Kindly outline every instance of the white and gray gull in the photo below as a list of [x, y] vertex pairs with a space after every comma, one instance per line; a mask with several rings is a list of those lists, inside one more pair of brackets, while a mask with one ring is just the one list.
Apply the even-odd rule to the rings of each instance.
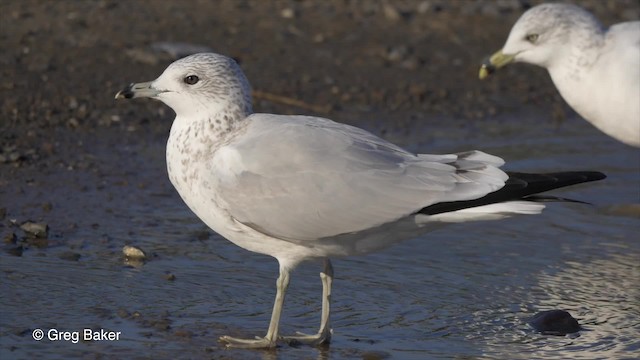
[[[116, 98], [148, 97], [161, 100], [176, 112], [167, 144], [166, 156], [169, 178], [184, 201], [197, 216], [216, 232], [242, 248], [275, 257], [279, 263], [276, 298], [266, 337], [243, 339], [222, 336], [220, 340], [232, 347], [263, 348], [275, 347], [278, 339], [311, 344], [328, 343], [332, 334], [329, 319], [333, 271], [330, 258], [369, 253], [452, 223], [500, 219], [516, 214], [538, 214], [545, 206], [539, 202], [550, 199], [535, 194], [548, 190], [605, 178], [599, 172], [571, 172], [539, 175], [504, 172], [498, 168], [503, 164], [503, 159], [478, 151], [441, 155], [412, 154], [361, 129], [322, 118], [253, 113], [250, 86], [242, 71], [235, 61], [225, 56], [211, 53], [200, 53], [175, 61], [155, 81], [131, 84], [117, 94]], [[301, 261], [318, 258], [325, 262], [321, 277], [323, 287], [321, 324], [317, 334], [280, 337], [278, 331], [280, 316], [291, 272]]]
[[536, 6], [526, 11], [514, 25], [503, 48], [491, 56], [481, 67], [479, 76], [482, 80], [495, 70], [513, 62], [522, 62], [537, 65], [547, 69], [556, 87], [566, 102], [582, 117], [604, 133], [626, 144], [640, 148], [640, 21], [620, 23], [605, 29], [594, 16], [582, 8], [571, 4], [549, 3]]

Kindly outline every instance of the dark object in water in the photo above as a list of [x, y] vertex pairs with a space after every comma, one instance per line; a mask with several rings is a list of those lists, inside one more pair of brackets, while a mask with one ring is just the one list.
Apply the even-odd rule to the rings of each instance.
[[545, 335], [550, 335], [563, 336], [567, 334], [579, 332], [582, 329], [577, 320], [571, 316], [569, 312], [562, 310], [549, 310], [540, 312], [535, 315], [529, 320], [529, 324], [537, 331]]

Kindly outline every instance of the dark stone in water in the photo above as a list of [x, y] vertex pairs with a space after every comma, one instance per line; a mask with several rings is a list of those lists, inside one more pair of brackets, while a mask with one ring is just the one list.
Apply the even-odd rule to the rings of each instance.
[[563, 336], [571, 333], [575, 333], [581, 330], [581, 327], [576, 319], [572, 317], [569, 312], [562, 310], [549, 310], [540, 312], [535, 315], [529, 320], [529, 324], [537, 331], [545, 335], [550, 335]]

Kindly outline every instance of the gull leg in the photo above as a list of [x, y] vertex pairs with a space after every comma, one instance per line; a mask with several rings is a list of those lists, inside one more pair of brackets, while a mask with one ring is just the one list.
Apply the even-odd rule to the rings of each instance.
[[300, 333], [298, 332], [296, 336], [287, 336], [282, 338], [292, 344], [300, 343], [310, 345], [328, 344], [330, 341], [332, 333], [330, 326], [330, 309], [331, 291], [333, 275], [333, 268], [329, 258], [324, 260], [324, 268], [320, 275], [323, 287], [321, 323], [318, 333], [311, 335]]
[[220, 337], [220, 341], [226, 343], [226, 347], [243, 348], [272, 348], [276, 347], [276, 341], [278, 338], [278, 328], [285, 296], [289, 284], [290, 270], [281, 266], [280, 269], [280, 273], [276, 283], [277, 290], [271, 318], [268, 330], [266, 336], [263, 338], [257, 337], [254, 339], [245, 339], [235, 338], [228, 336], [224, 336]]

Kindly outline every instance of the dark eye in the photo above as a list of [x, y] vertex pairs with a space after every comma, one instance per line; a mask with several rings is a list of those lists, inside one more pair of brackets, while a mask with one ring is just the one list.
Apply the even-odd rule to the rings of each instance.
[[196, 84], [199, 80], [199, 78], [195, 75], [189, 75], [184, 78], [184, 82], [187, 84], [192, 85]]
[[534, 43], [538, 40], [539, 36], [538, 34], [530, 34], [525, 37], [525, 38], [528, 42], [533, 43]]

